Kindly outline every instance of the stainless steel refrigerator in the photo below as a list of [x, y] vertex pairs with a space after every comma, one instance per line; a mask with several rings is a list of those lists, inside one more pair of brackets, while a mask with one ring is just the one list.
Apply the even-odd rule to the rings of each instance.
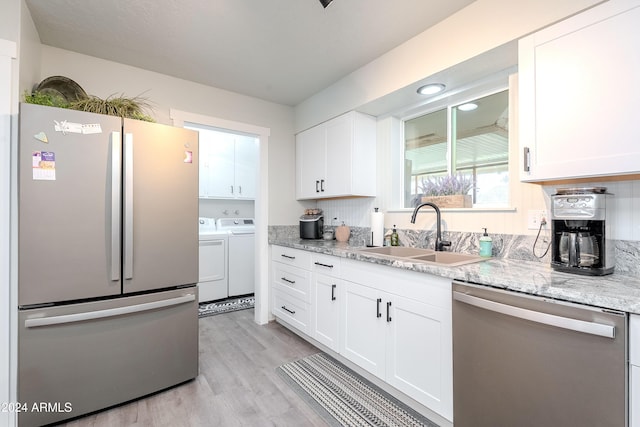
[[21, 103], [18, 160], [18, 400], [20, 405], [19, 426], [40, 425], [78, 416], [137, 398], [194, 378], [198, 373], [198, 324], [197, 309], [198, 251], [198, 133], [191, 130], [109, 116]]

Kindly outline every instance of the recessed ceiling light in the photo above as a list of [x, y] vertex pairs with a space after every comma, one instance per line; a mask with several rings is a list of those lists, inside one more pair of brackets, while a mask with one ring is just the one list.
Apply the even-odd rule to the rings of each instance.
[[464, 103], [466, 104], [459, 105], [457, 108], [458, 110], [463, 111], [470, 111], [474, 110], [478, 108], [478, 105], [474, 103]]
[[432, 95], [441, 92], [447, 87], [443, 84], [437, 83], [433, 84], [429, 84], [422, 86], [418, 88], [417, 92], [422, 95]]

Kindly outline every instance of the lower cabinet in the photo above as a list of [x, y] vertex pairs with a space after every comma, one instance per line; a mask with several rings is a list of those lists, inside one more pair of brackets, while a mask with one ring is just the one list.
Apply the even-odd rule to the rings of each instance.
[[630, 315], [629, 345], [630, 349], [629, 384], [629, 404], [630, 418], [629, 423], [630, 427], [640, 427], [640, 315]]
[[[402, 392], [451, 421], [453, 413], [451, 313], [450, 302], [450, 284], [448, 279], [417, 273], [398, 271], [365, 263], [365, 267], [357, 266], [352, 276], [360, 278], [361, 283], [344, 280], [344, 299], [341, 328], [342, 336], [341, 354]], [[368, 275], [359, 268], [372, 269], [374, 274]]]
[[[451, 284], [449, 279], [357, 261], [274, 246], [272, 257], [273, 314], [281, 321], [341, 355], [423, 405], [451, 421], [453, 416], [452, 332], [451, 317]], [[305, 256], [311, 256], [310, 263]]]

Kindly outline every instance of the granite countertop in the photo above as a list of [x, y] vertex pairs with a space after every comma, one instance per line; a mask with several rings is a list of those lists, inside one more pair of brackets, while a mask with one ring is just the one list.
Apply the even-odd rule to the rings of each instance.
[[539, 262], [494, 258], [484, 261], [457, 267], [447, 267], [418, 262], [409, 262], [381, 257], [359, 252], [363, 247], [333, 241], [313, 240], [304, 240], [295, 238], [271, 239], [270, 244], [288, 247], [350, 259], [436, 275], [452, 279], [566, 301], [633, 313], [640, 314], [640, 278], [615, 274], [604, 276], [585, 276], [554, 271], [548, 264]]

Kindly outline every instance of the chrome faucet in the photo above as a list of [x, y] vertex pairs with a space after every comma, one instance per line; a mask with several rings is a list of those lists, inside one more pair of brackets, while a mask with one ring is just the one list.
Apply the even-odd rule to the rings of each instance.
[[418, 212], [422, 207], [426, 206], [430, 206], [435, 210], [437, 218], [436, 221], [436, 232], [435, 251], [444, 251], [443, 247], [447, 246], [447, 247], [451, 246], [451, 241], [442, 241], [441, 226], [441, 213], [439, 208], [433, 203], [429, 202], [425, 202], [417, 206], [414, 210], [411, 219], [411, 223], [415, 224], [416, 217]]

